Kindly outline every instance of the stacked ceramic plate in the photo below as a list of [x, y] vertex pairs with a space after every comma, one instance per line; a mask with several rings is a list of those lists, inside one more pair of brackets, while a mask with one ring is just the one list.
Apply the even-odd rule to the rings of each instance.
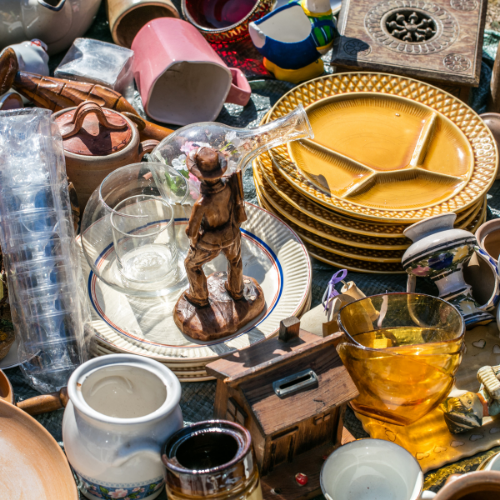
[[[197, 343], [180, 333], [173, 320], [172, 311], [178, 296], [172, 297], [143, 298], [126, 295], [105, 284], [92, 273], [83, 255], [81, 259], [91, 305], [92, 323], [95, 334], [91, 346], [93, 356], [115, 353], [133, 353], [153, 358], [166, 365], [184, 382], [209, 380], [205, 368], [206, 364], [220, 357], [276, 335], [281, 320], [290, 316], [299, 316], [309, 310], [311, 303], [311, 266], [306, 248], [295, 232], [275, 216], [251, 204], [247, 204], [246, 209], [248, 219], [242, 226], [242, 246], [244, 274], [255, 278], [263, 289], [267, 307], [257, 320], [230, 337], [209, 343]], [[205, 267], [206, 274], [226, 270], [226, 259], [220, 256]], [[186, 225], [186, 218], [176, 220], [176, 225]], [[178, 247], [183, 248], [186, 242], [181, 240]], [[185, 231], [178, 231], [178, 235], [185, 235]]]
[[254, 178], [260, 205], [283, 219], [303, 240], [311, 255], [333, 265], [361, 272], [402, 273], [401, 258], [410, 242], [402, 233], [409, 225], [430, 216], [451, 212], [457, 213], [455, 226], [475, 232], [486, 217], [486, 193], [495, 179], [498, 163], [498, 151], [492, 134], [477, 114], [461, 101], [442, 90], [409, 78], [377, 73], [343, 73], [319, 78], [296, 87], [280, 99], [263, 120], [267, 122], [280, 118], [301, 104], [305, 107], [314, 133], [314, 139], [304, 139], [271, 150], [254, 160]]

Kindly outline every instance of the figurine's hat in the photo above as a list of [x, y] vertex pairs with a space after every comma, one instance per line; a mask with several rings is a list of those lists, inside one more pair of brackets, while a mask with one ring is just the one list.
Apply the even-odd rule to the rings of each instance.
[[200, 180], [216, 180], [222, 177], [225, 173], [227, 169], [227, 161], [223, 154], [212, 148], [208, 147], [201, 147], [198, 151], [189, 155], [186, 161], [187, 169]]

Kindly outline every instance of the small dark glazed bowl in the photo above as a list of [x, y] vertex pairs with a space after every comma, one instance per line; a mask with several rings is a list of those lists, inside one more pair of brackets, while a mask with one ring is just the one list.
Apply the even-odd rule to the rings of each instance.
[[[217, 28], [212, 28], [201, 23], [198, 13], [201, 9], [196, 9], [197, 12], [190, 12], [187, 0], [182, 0], [182, 13], [186, 20], [195, 26], [210, 43], [232, 43], [249, 37], [248, 26], [250, 23], [259, 19], [271, 11], [276, 0], [256, 0], [255, 4], [251, 10], [241, 19], [235, 23], [225, 27]], [[199, 4], [204, 2], [206, 0], [199, 0]]]

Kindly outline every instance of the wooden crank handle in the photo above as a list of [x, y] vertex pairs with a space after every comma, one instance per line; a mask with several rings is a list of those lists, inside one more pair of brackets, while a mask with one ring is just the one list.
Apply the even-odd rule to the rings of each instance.
[[116, 130], [120, 130], [127, 127], [127, 123], [119, 114], [115, 113], [111, 116], [106, 116], [102, 108], [97, 103], [90, 101], [85, 101], [78, 105], [74, 113], [73, 118], [70, 122], [60, 126], [61, 135], [64, 140], [78, 133], [82, 127], [86, 116], [91, 113], [95, 114], [100, 124], [107, 129]]
[[18, 402], [16, 406], [32, 416], [50, 412], [66, 407], [67, 403], [69, 399], [66, 386], [58, 392], [34, 397]]

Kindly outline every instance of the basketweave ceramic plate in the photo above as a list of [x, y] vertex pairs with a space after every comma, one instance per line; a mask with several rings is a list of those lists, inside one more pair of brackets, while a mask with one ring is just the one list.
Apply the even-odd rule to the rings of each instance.
[[[344, 257], [355, 258], [360, 261], [368, 261], [376, 263], [392, 263], [389, 259], [385, 260], [383, 258], [377, 257], [383, 252], [367, 251], [371, 253], [363, 254], [360, 252], [350, 254], [344, 246], [340, 246], [335, 243], [330, 241], [300, 227], [287, 220], [285, 221], [294, 229], [304, 242], [308, 244], [308, 248], [310, 252], [311, 245], [317, 248], [332, 254], [340, 255]], [[474, 234], [485, 219], [486, 211], [486, 204], [485, 204], [480, 214], [479, 212], [468, 227], [464, 228]], [[263, 199], [265, 209], [269, 207]], [[396, 262], [401, 263], [401, 258]], [[405, 252], [401, 251], [401, 255]]]
[[[320, 261], [338, 268], [344, 268], [356, 272], [382, 274], [403, 274], [405, 273], [400, 264], [374, 262], [359, 260], [351, 257], [347, 257], [332, 253], [323, 249], [313, 244], [309, 243], [305, 237], [301, 235], [305, 245], [310, 255]], [[487, 206], [485, 201], [481, 211], [469, 225], [463, 229], [474, 233], [485, 220], [487, 213]], [[262, 207], [273, 213], [272, 208], [267, 206], [264, 201], [258, 197], [259, 203]]]
[[465, 209], [483, 197], [495, 179], [498, 163], [498, 150], [492, 134], [477, 114], [460, 100], [440, 89], [414, 79], [381, 73], [355, 72], [324, 76], [297, 86], [282, 97], [267, 116], [267, 122], [279, 118], [301, 104], [307, 108], [316, 139], [297, 142], [271, 150], [271, 157], [282, 173], [298, 190], [322, 204], [359, 218], [382, 221], [414, 222], [431, 216]]
[[[267, 307], [252, 325], [248, 325], [231, 337], [207, 344], [195, 343], [180, 332], [173, 321], [172, 310], [179, 295], [154, 298], [145, 298], [128, 296], [114, 290], [98, 279], [91, 271], [85, 259], [81, 258], [84, 274], [87, 278], [88, 290], [92, 313], [92, 324], [98, 337], [120, 350], [126, 349], [137, 354], [149, 355], [170, 363], [192, 361], [194, 366], [232, 351], [243, 348], [277, 334], [280, 320], [301, 312], [307, 301], [311, 285], [311, 266], [307, 251], [300, 239], [290, 228], [276, 217], [254, 205], [246, 203], [248, 220], [242, 225], [242, 245], [244, 273], [256, 279], [263, 288]], [[220, 256], [205, 267], [206, 273], [226, 270], [226, 262], [224, 256]], [[178, 237], [187, 241], [178, 241], [180, 248], [188, 241], [183, 231], [177, 231]], [[176, 225], [186, 225], [187, 219], [176, 220]]]
[[[446, 464], [451, 463], [487, 450], [500, 444], [500, 417], [488, 417], [484, 419], [485, 423], [482, 427], [462, 434], [451, 434], [448, 430], [441, 410], [437, 407], [424, 417], [413, 424], [408, 426], [396, 426], [363, 416], [357, 415], [366, 431], [373, 438], [388, 440], [401, 445], [415, 456], [424, 472], [441, 467]], [[477, 379], [477, 370], [483, 366], [496, 366], [500, 364], [500, 340], [497, 325], [493, 322], [486, 326], [480, 326], [466, 332], [465, 341], [466, 351], [456, 375], [455, 386], [450, 395], [456, 396], [468, 391], [478, 392], [479, 386]]]
[[312, 228], [306, 229], [296, 224], [282, 213], [274, 208], [260, 188], [256, 183], [256, 191], [264, 207], [284, 220], [301, 238], [301, 239], [333, 253], [349, 258], [353, 257], [357, 259], [375, 262], [394, 263], [400, 263], [405, 250], [374, 250], [373, 247], [355, 247], [348, 244], [343, 244], [323, 237], [323, 233]]
[[[406, 240], [403, 232], [410, 224], [379, 223], [360, 220], [337, 213], [313, 202], [310, 198], [302, 194], [292, 186], [273, 164], [268, 153], [264, 153], [254, 160], [254, 170], [263, 182], [273, 189], [283, 200], [296, 210], [321, 223], [334, 228], [356, 234], [380, 238], [399, 238]], [[460, 223], [463, 219], [482, 206], [482, 200], [479, 200], [476, 204], [457, 213], [456, 224]]]
[[300, 227], [306, 229], [334, 242], [346, 245], [362, 248], [384, 250], [405, 250], [411, 243], [409, 239], [393, 238], [383, 238], [368, 236], [337, 229], [327, 225], [309, 216], [300, 210], [291, 205], [283, 198], [278, 195], [263, 179], [257, 163], [253, 168], [255, 186], [260, 195], [273, 210], [276, 213]]
[[[304, 244], [308, 251], [310, 256], [338, 268], [344, 268], [351, 271], [366, 273], [374, 273], [397, 274], [405, 273], [400, 263], [383, 263], [359, 260], [355, 258], [343, 256], [326, 251], [309, 243], [303, 239]], [[257, 195], [258, 201], [261, 207], [269, 211], [270, 213], [274, 213], [271, 207], [267, 206], [265, 201]]]
[[[256, 186], [267, 205], [271, 207], [275, 213], [282, 217], [289, 223], [295, 224], [298, 227], [293, 227], [298, 231], [305, 230], [327, 240], [330, 240], [338, 244], [374, 250], [406, 250], [412, 242], [408, 239], [384, 238], [372, 237], [364, 235], [354, 234], [349, 232], [336, 229], [310, 217], [289, 204], [272, 189], [262, 178], [257, 163], [254, 167], [254, 180]], [[481, 209], [484, 201], [482, 200], [468, 212], [468, 216], [463, 220], [463, 226], [467, 225], [471, 222]], [[462, 226], [460, 221], [454, 225], [458, 227]]]

